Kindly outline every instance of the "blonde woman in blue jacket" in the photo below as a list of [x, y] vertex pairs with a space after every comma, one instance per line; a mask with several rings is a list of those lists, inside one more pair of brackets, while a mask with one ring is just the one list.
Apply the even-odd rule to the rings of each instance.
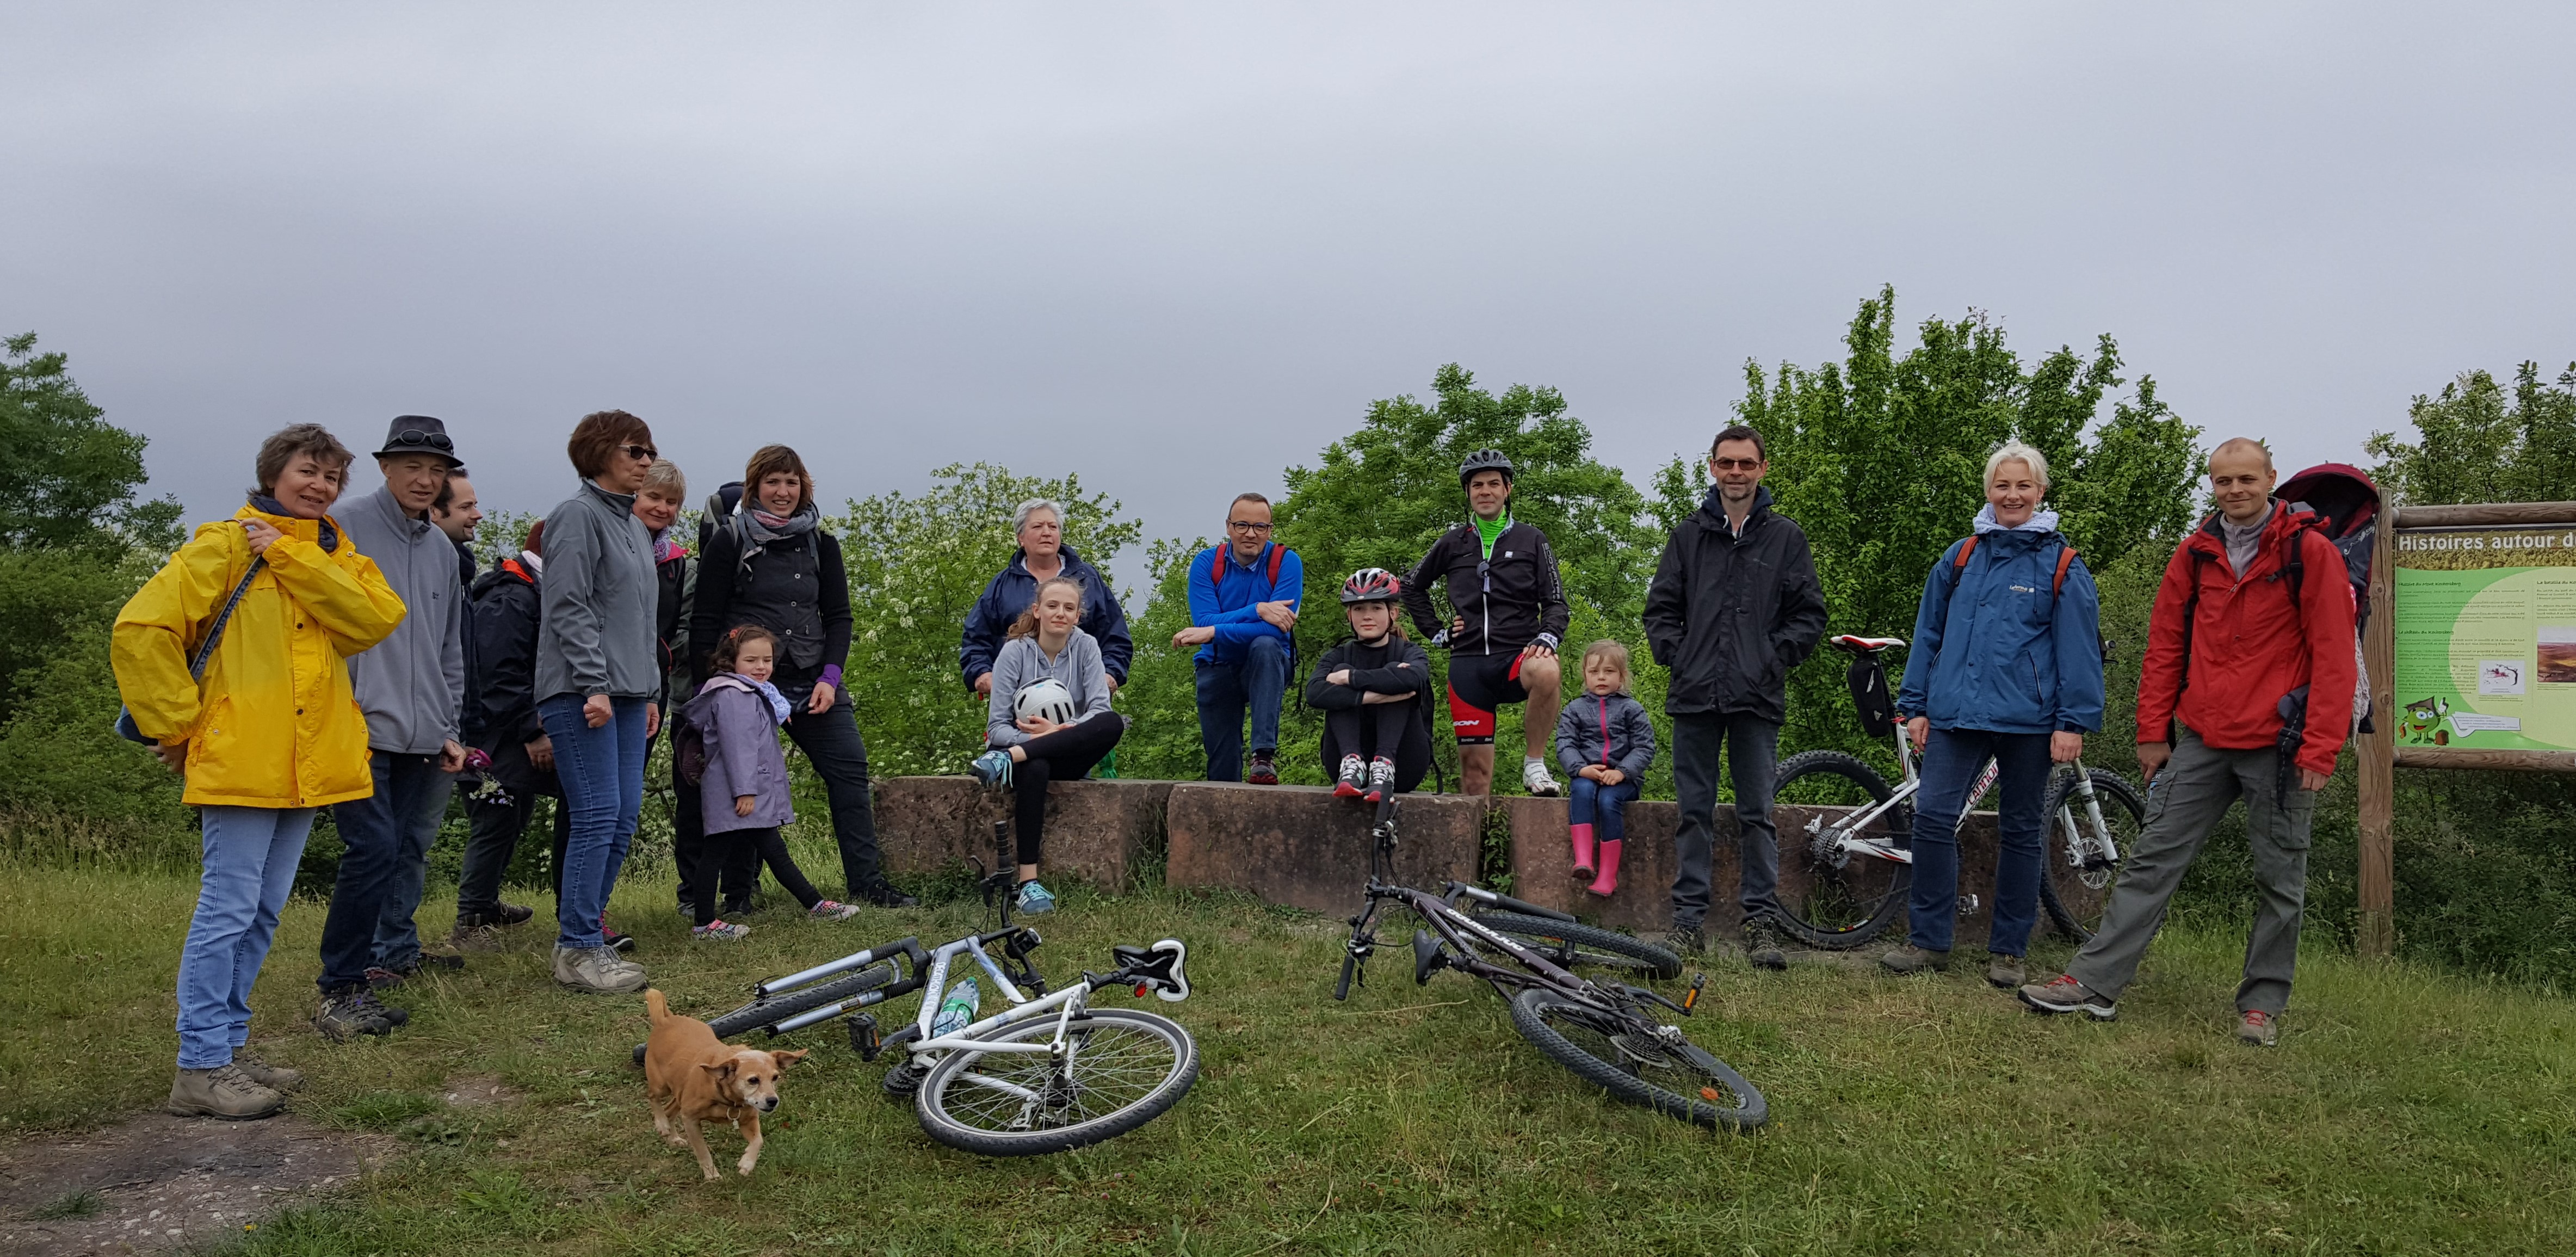
[[1951, 547], [1928, 575], [1897, 706], [1923, 762], [1912, 835], [1913, 873], [1908, 943], [1881, 956], [1882, 967], [1899, 974], [1948, 968], [1959, 876], [1955, 829], [1974, 779], [1990, 757], [2000, 765], [1999, 846], [1986, 980], [2003, 989], [2018, 987], [2037, 909], [2044, 821], [2042, 807], [2053, 765], [2078, 759], [2085, 733], [2099, 730], [2104, 705], [2097, 591], [2089, 572], [2044, 506], [2050, 473], [2043, 453], [2015, 440], [1994, 450], [1984, 468], [1987, 504], [1975, 519], [1974, 534]]

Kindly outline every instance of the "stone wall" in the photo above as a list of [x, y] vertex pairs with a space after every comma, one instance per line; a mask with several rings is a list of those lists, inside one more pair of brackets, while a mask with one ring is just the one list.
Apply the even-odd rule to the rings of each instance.
[[[1172, 788], [1165, 813], [1168, 838], [1167, 884], [1240, 889], [1271, 902], [1348, 917], [1361, 905], [1374, 845], [1370, 832], [1374, 809], [1358, 801], [1338, 799], [1324, 787], [1257, 787], [1220, 783], [1187, 783]], [[1393, 860], [1397, 882], [1434, 891], [1446, 881], [1475, 879], [1482, 801], [1459, 795], [1405, 795], [1399, 813], [1400, 842]]]
[[[1168, 781], [1110, 780], [1050, 783], [1043, 857], [1046, 868], [1119, 894], [1132, 887], [1142, 858], [1160, 845], [1166, 799], [1176, 784]], [[986, 789], [964, 776], [895, 777], [880, 782], [875, 814], [886, 870], [897, 875], [933, 872], [954, 864], [979, 862], [989, 869], [996, 855], [993, 824], [1010, 819], [1011, 795]]]

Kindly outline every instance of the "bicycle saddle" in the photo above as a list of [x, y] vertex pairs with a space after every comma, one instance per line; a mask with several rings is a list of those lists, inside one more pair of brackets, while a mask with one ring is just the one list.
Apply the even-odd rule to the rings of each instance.
[[1179, 940], [1166, 938], [1148, 948], [1125, 945], [1112, 946], [1113, 958], [1118, 962], [1122, 976], [1136, 985], [1153, 990], [1157, 997], [1168, 1002], [1179, 1002], [1188, 999], [1190, 988], [1185, 971], [1186, 945]]
[[1413, 936], [1412, 945], [1416, 960], [1414, 975], [1417, 985], [1426, 985], [1432, 974], [1447, 964], [1438, 942], [1428, 931], [1417, 929]]
[[1873, 653], [1893, 647], [1902, 647], [1907, 644], [1903, 639], [1888, 637], [1869, 637], [1847, 634], [1833, 637], [1830, 643], [1838, 648], [1855, 653]]

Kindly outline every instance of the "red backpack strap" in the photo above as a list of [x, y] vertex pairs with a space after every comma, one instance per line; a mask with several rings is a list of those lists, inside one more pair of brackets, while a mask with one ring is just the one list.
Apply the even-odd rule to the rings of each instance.
[[2078, 555], [2076, 549], [2069, 543], [2063, 545], [2060, 556], [2056, 563], [2052, 591], [2052, 598], [2061, 593], [2072, 563]]
[[1962, 577], [1969, 560], [1979, 541], [1978, 536], [1972, 535], [1960, 543], [1951, 567], [1951, 577], [1950, 588], [1955, 591]]
[[1275, 596], [1277, 584], [1287, 550], [1284, 546], [1275, 542], [1270, 544], [1270, 551], [1267, 568], [1268, 578]]
[[1212, 587], [1221, 588], [1222, 579], [1227, 565], [1225, 559], [1225, 546], [1221, 543], [1211, 549], [1211, 577]]

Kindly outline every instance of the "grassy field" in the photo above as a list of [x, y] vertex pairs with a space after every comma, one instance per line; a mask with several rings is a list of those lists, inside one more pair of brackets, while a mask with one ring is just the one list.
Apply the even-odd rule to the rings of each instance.
[[[2307, 957], [2281, 1049], [2261, 1053], [2227, 1038], [2238, 938], [2175, 930], [2111, 1025], [2032, 1017], [1967, 973], [1909, 982], [1815, 966], [1764, 976], [1717, 959], [1693, 1034], [1766, 1090], [1775, 1121], [1756, 1137], [1718, 1136], [1606, 1101], [1517, 1039], [1492, 993], [1452, 973], [1416, 989], [1405, 955], [1382, 953], [1367, 991], [1335, 1006], [1336, 929], [1238, 900], [1155, 895], [1112, 901], [1076, 894], [1044, 928], [1051, 975], [1104, 964], [1108, 944], [1177, 934], [1191, 942], [1197, 996], [1170, 1010], [1200, 1038], [1205, 1068], [1195, 1092], [1143, 1131], [1087, 1152], [1018, 1161], [979, 1160], [932, 1144], [835, 1033], [810, 1032], [756, 1178], [701, 1183], [691, 1157], [656, 1140], [626, 1051], [643, 1033], [640, 1001], [559, 994], [546, 977], [543, 926], [524, 927], [519, 947], [399, 994], [414, 1020], [391, 1039], [334, 1047], [306, 1030], [321, 908], [299, 901], [259, 989], [256, 1045], [313, 1076], [294, 1107], [315, 1120], [396, 1132], [409, 1155], [329, 1203], [270, 1221], [242, 1242], [253, 1253], [1152, 1253], [1156, 1254], [1602, 1252], [1687, 1253], [2567, 1253], [2576, 1249], [2576, 1017], [2564, 1000], [2321, 952]], [[194, 891], [185, 876], [0, 867], [0, 1139], [39, 1139], [155, 1105], [169, 1085], [173, 967]], [[742, 946], [690, 946], [665, 883], [623, 887], [614, 913], [677, 1008], [702, 1014], [731, 1006], [747, 982], [906, 932], [949, 938], [975, 924], [971, 902], [821, 925], [773, 908]], [[449, 1108], [442, 1084], [495, 1076], [522, 1098], [500, 1107]], [[739, 1145], [720, 1134], [713, 1146], [726, 1168]]]

